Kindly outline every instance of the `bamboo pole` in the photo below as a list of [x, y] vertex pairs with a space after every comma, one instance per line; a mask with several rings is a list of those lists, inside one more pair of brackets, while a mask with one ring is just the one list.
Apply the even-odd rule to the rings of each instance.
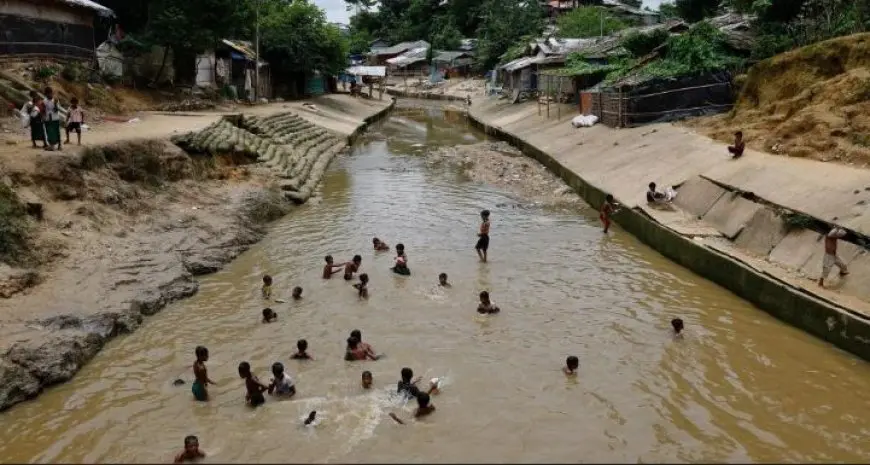
[[558, 91], [557, 104], [557, 120], [560, 121], [561, 119], [561, 108], [562, 86], [562, 78], [563, 80], [562, 76], [558, 77], [558, 88], [557, 93]]
[[547, 116], [547, 119], [551, 118], [550, 117], [550, 100], [549, 96], [551, 91], [551, 81], [549, 76], [547, 76], [546, 94], [545, 99], [546, 97]]

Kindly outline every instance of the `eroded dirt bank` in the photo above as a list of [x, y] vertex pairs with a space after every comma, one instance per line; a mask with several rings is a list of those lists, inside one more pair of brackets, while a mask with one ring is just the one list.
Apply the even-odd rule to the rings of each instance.
[[[15, 224], [28, 232], [11, 263], [0, 268], [0, 289], [4, 298], [0, 303], [0, 410], [40, 394], [43, 388], [71, 379], [113, 336], [135, 330], [148, 317], [175, 301], [195, 294], [199, 288], [195, 277], [219, 270], [266, 234], [269, 223], [289, 212], [298, 197], [286, 184], [288, 175], [305, 189], [306, 200], [329, 160], [347, 143], [345, 137], [388, 108], [388, 102], [367, 102], [336, 96], [316, 100], [314, 111], [295, 104], [281, 106], [280, 114], [301, 114], [294, 126], [295, 133], [314, 134], [307, 145], [292, 137], [288, 142], [298, 146], [278, 160], [261, 153], [246, 157], [232, 150], [188, 154], [169, 141], [169, 135], [145, 140], [122, 140], [65, 154], [21, 149], [20, 153], [1, 152], [2, 187], [11, 194], [3, 206], [20, 217]], [[252, 113], [268, 119], [265, 109]], [[271, 140], [286, 136], [275, 132]], [[148, 119], [141, 121], [146, 134]]]

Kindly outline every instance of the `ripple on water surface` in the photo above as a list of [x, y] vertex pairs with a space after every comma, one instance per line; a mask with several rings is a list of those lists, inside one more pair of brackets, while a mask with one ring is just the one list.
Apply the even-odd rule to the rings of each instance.
[[[866, 364], [771, 318], [731, 294], [670, 263], [617, 228], [609, 238], [602, 235], [593, 209], [498, 208], [523, 201], [466, 180], [446, 168], [428, 167], [419, 159], [426, 146], [472, 142], [481, 138], [461, 121], [433, 110], [400, 112], [370, 132], [351, 154], [336, 161], [327, 174], [321, 200], [302, 207], [277, 224], [270, 236], [220, 273], [203, 279], [200, 294], [151, 318], [137, 333], [114, 341], [71, 381], [0, 416], [0, 456], [4, 462], [163, 462], [179, 449], [186, 434], [197, 434], [211, 461], [301, 462], [496, 461], [527, 462], [606, 461], [867, 461], [870, 399]], [[246, 359], [265, 382], [272, 362], [282, 361], [297, 383], [299, 398], [248, 410], [236, 366]], [[400, 427], [386, 416], [390, 411], [409, 418], [414, 407], [391, 394], [403, 365], [425, 378], [444, 377], [444, 391], [432, 400], [439, 410], [429, 418]], [[371, 299], [361, 303], [345, 281], [319, 279], [325, 254], [343, 261], [358, 253], [363, 256], [363, 270], [371, 276]], [[211, 403], [193, 403], [189, 385], [172, 386], [174, 378], [189, 379], [194, 346], [210, 347]], [[280, 315], [276, 324], [260, 325], [259, 281], [264, 272], [274, 276], [276, 298], [286, 298], [294, 285], [305, 287], [304, 301], [271, 305]], [[375, 363], [342, 362], [344, 340], [354, 327], [387, 358]], [[371, 237], [405, 243], [413, 276], [400, 278], [389, 271], [392, 254], [371, 252]], [[473, 248], [479, 209], [493, 210], [491, 263], [478, 264]], [[489, 319], [474, 313], [478, 291], [489, 289], [503, 313]], [[289, 359], [299, 338], [307, 338], [316, 361], [302, 363]], [[567, 354], [581, 358], [580, 376], [568, 380], [558, 372]], [[670, 318], [680, 315], [689, 328], [685, 340], [674, 341], [668, 332]], [[359, 385], [361, 371], [372, 370], [376, 388], [365, 393]], [[300, 425], [310, 410], [319, 411], [319, 424], [307, 428]], [[453, 288], [436, 287], [438, 272], [448, 272]]]

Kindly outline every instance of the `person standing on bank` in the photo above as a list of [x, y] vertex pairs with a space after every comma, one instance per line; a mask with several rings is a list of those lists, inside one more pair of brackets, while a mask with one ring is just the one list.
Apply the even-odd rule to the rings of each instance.
[[838, 257], [837, 252], [838, 240], [846, 236], [846, 232], [843, 228], [833, 227], [825, 236], [824, 240], [825, 248], [825, 253], [822, 266], [822, 273], [818, 283], [819, 286], [824, 286], [824, 281], [830, 272], [832, 268], [836, 265], [840, 271], [839, 275], [843, 277], [849, 274], [847, 267], [843, 261]]
[[31, 100], [26, 103], [21, 110], [22, 118], [26, 118], [26, 123], [30, 129], [31, 140], [34, 148], [38, 148], [37, 141], [42, 142], [42, 148], [46, 147], [44, 126], [42, 118], [43, 110], [43, 100], [36, 91], [30, 91]]
[[60, 106], [57, 99], [54, 95], [52, 87], [46, 87], [44, 91], [45, 96], [44, 105], [43, 121], [44, 121], [46, 141], [47, 141], [46, 150], [53, 151], [57, 145], [57, 150], [62, 150], [61, 131], [61, 121]]

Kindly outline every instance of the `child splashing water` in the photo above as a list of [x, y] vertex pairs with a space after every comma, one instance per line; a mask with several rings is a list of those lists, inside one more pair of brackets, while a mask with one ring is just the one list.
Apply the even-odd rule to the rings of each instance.
[[238, 367], [238, 371], [241, 378], [245, 380], [246, 394], [246, 403], [252, 407], [256, 407], [265, 403], [265, 397], [263, 396], [263, 392], [268, 390], [268, 387], [258, 380], [258, 378], [252, 374], [250, 364], [247, 362], [241, 362]]

